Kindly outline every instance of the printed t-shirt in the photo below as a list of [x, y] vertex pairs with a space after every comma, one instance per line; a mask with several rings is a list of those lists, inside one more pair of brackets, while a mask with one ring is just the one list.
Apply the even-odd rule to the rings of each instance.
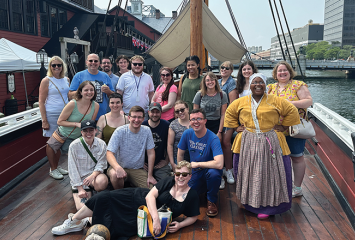
[[209, 120], [217, 120], [221, 118], [221, 106], [228, 103], [227, 95], [223, 90], [222, 93], [222, 100], [221, 98], [221, 94], [219, 93], [211, 97], [211, 96], [206, 95], [201, 98], [201, 92], [198, 92], [193, 100], [193, 103], [199, 105], [200, 107], [201, 108], [205, 110], [206, 114], [206, 119]]

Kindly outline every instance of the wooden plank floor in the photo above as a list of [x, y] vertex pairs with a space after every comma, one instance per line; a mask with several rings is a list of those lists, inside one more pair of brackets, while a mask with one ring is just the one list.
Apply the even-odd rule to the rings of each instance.
[[[168, 234], [167, 239], [179, 240], [192, 239], [196, 240], [235, 239], [323, 239], [355, 239], [355, 234], [344, 212], [318, 166], [313, 156], [306, 156], [307, 167], [303, 185], [304, 196], [293, 199], [291, 210], [279, 215], [273, 216], [265, 220], [257, 220], [256, 215], [245, 210], [240, 203], [235, 194], [235, 185], [226, 185], [226, 189], [219, 191], [219, 215], [214, 218], [207, 218], [206, 213], [206, 201], [201, 200], [201, 213], [196, 223], [173, 234]], [[62, 236], [53, 236], [50, 231], [52, 227], [61, 224], [67, 217], [68, 213], [76, 211], [70, 189], [69, 179], [67, 175], [62, 181], [54, 180], [48, 176], [49, 165], [46, 164], [11, 191], [0, 200], [0, 240], [21, 239], [59, 239], [84, 239], [87, 230]], [[66, 163], [63, 156], [61, 163], [66, 169]], [[140, 239], [135, 236], [130, 239]]]

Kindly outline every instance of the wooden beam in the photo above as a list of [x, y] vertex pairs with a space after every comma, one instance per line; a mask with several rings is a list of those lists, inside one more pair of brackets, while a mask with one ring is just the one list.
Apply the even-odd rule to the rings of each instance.
[[[206, 66], [207, 68], [208, 62], [208, 51], [206, 50], [204, 45], [202, 43], [202, 57], [200, 65], [200, 68], [203, 70]], [[204, 0], [205, 3], [208, 7], [208, 0]], [[201, 23], [202, 25], [202, 20]]]
[[200, 59], [200, 61], [203, 57], [202, 52], [202, 0], [191, 0], [190, 3], [190, 44], [191, 42], [190, 51], [190, 55], [197, 55]]

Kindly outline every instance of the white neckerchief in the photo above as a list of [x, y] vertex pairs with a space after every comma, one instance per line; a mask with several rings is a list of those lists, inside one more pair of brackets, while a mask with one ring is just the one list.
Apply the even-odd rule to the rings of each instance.
[[254, 98], [250, 94], [251, 100], [251, 108], [252, 116], [256, 129], [256, 133], [262, 133], [262, 131], [260, 129], [259, 120], [258, 122], [257, 114], [257, 110], [264, 96], [264, 94], [259, 101], [260, 102], [256, 102]]

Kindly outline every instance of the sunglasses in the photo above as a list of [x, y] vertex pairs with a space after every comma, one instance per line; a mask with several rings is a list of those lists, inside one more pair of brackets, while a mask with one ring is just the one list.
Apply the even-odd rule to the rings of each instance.
[[173, 173], [175, 174], [175, 176], [179, 177], [181, 175], [184, 177], [186, 177], [191, 174], [187, 172], [181, 172], [183, 173], [177, 172]]
[[132, 62], [133, 66], [138, 66], [136, 65], [140, 66], [143, 66], [143, 63], [133, 63]]
[[221, 69], [230, 70], [230, 68], [229, 67], [221, 66]]
[[167, 77], [171, 76], [170, 73], [166, 73], [168, 74], [161, 74], [161, 77]]
[[53, 64], [51, 65], [53, 68], [58, 67], [62, 67], [62, 64]]
[[184, 112], [186, 108], [182, 108], [174, 111], [176, 112], [174, 113], [179, 114], [180, 112], [183, 113]]
[[93, 62], [97, 63], [99, 61], [97, 60], [87, 60], [91, 63]]

